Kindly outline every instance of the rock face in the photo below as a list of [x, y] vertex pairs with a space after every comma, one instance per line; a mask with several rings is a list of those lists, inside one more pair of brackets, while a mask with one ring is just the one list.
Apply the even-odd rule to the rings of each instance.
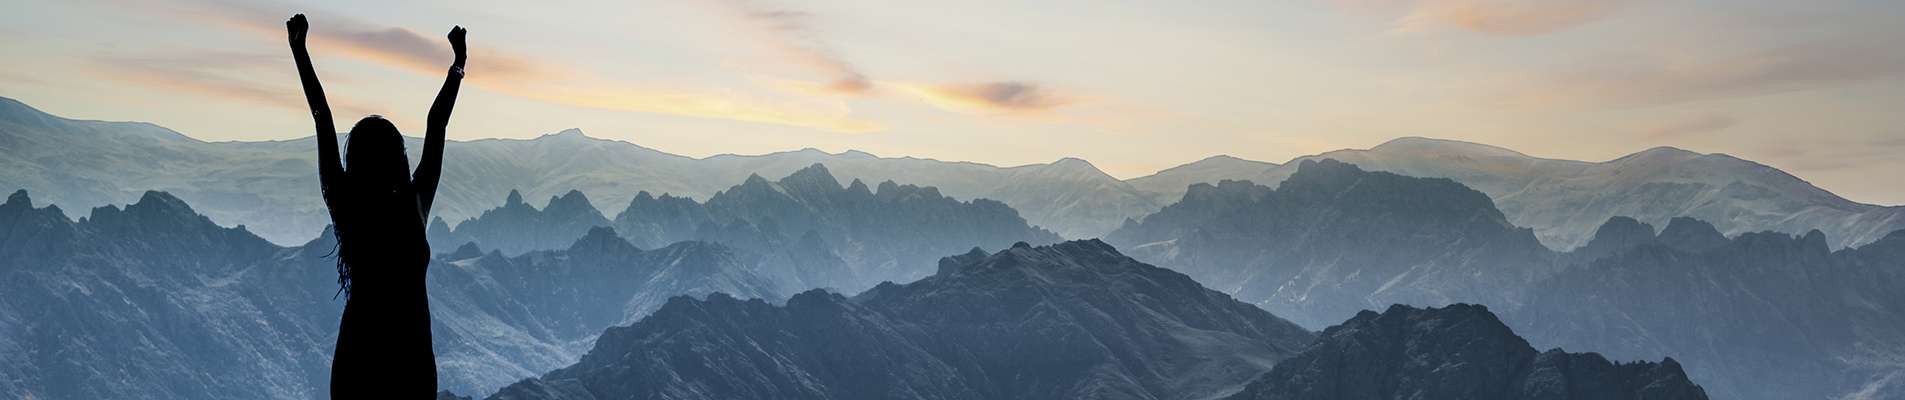
[[1385, 399], [1650, 399], [1707, 399], [1704, 389], [1690, 381], [1678, 362], [1670, 357], [1661, 362], [1612, 363], [1596, 353], [1568, 353], [1558, 349], [1539, 353], [1484, 307], [1458, 303], [1444, 308], [1421, 309], [1398, 305], [1380, 313], [1365, 310], [1346, 322], [1323, 331], [1311, 346], [1298, 355], [1282, 362], [1229, 400], [1288, 399], [1380, 400]]
[[977, 251], [944, 259], [933, 276], [908, 284], [884, 284], [851, 298], [819, 290], [798, 294], [781, 306], [711, 294], [705, 301], [678, 297], [641, 322], [608, 330], [580, 363], [505, 388], [492, 399], [858, 399], [871, 398], [990, 399], [1007, 398], [1198, 399], [1226, 395], [1312, 339], [1312, 334], [1263, 311], [1203, 288], [1185, 276], [1126, 258], [1104, 243], [1092, 240], [1037, 247], [1022, 244], [990, 255]]
[[1674, 218], [1657, 236], [1629, 236], [1629, 245], [1595, 261], [1579, 264], [1537, 284], [1523, 307], [1505, 314], [1510, 323], [1538, 344], [1593, 349], [1617, 358], [1646, 359], [1671, 356], [1685, 363], [1689, 374], [1719, 397], [1749, 399], [1836, 398], [1884, 398], [1905, 391], [1905, 302], [1905, 238], [1904, 230], [1857, 249], [1830, 251], [1826, 236], [1816, 230], [1801, 237], [1769, 232], [1743, 234], [1729, 240], [1703, 221]]
[[1525, 288], [1554, 271], [1557, 256], [1539, 243], [1531, 231], [1511, 226], [1486, 196], [1447, 179], [1407, 177], [1383, 172], [1367, 172], [1347, 163], [1327, 160], [1302, 162], [1300, 170], [1275, 189], [1239, 181], [1194, 185], [1182, 201], [1115, 231], [1107, 240], [1128, 250], [1134, 257], [1188, 274], [1209, 286], [1308, 327], [1321, 327], [1364, 309], [1379, 309], [1395, 303], [1432, 306], [1463, 302], [1517, 305]]
[[768, 277], [795, 291], [826, 286], [853, 293], [883, 281], [908, 282], [927, 276], [938, 254], [951, 254], [975, 247], [1002, 248], [1015, 242], [1048, 243], [1059, 241], [1059, 236], [1027, 224], [1011, 207], [988, 199], [962, 201], [941, 195], [936, 188], [881, 182], [875, 190], [858, 179], [843, 187], [824, 165], [814, 164], [774, 183], [753, 175], [741, 184], [715, 194], [704, 204], [665, 194], [658, 198], [643, 192], [613, 222], [618, 231], [639, 233], [636, 243], [662, 243], [693, 239], [720, 243], [741, 250]]
[[[498, 250], [507, 255], [516, 255], [535, 250], [563, 249], [596, 227], [608, 227], [611, 223], [589, 201], [582, 192], [573, 190], [561, 196], [551, 198], [545, 207], [539, 210], [523, 202], [521, 194], [512, 190], [501, 207], [482, 212], [480, 216], [457, 224], [453, 229], [434, 220], [432, 225], [440, 227], [429, 232], [432, 248], [439, 251], [455, 248], [465, 243], [476, 243], [479, 247]], [[661, 243], [649, 248], [659, 247], [667, 243]]]
[[[240, 398], [326, 398], [329, 362], [343, 302], [336, 294], [332, 237], [327, 234], [301, 247], [280, 248], [240, 228], [221, 228], [169, 193], [149, 192], [131, 206], [99, 208], [75, 223], [54, 207], [35, 208], [27, 192], [19, 191], [0, 204], [0, 302], [0, 397], [51, 399], [134, 398], [175, 399]], [[512, 258], [466, 246], [433, 263], [428, 274], [440, 387], [459, 393], [488, 393], [503, 385], [575, 362], [604, 328], [637, 320], [673, 296], [721, 292], [773, 300], [785, 297], [719, 245], [691, 241], [644, 252], [618, 238], [607, 228], [598, 228], [563, 250], [533, 252]]]

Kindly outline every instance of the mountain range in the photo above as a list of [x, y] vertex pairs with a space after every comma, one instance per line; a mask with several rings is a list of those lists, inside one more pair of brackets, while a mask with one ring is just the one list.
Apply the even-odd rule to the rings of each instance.
[[978, 250], [943, 259], [932, 276], [907, 284], [886, 283], [851, 298], [819, 289], [793, 296], [784, 306], [713, 295], [704, 300], [678, 297], [648, 318], [629, 326], [609, 329], [580, 363], [502, 389], [495, 399], [856, 399], [889, 398], [950, 399], [1082, 398], [1105, 399], [1202, 399], [1227, 394], [1309, 343], [1313, 334], [1264, 311], [1203, 288], [1183, 275], [1126, 258], [1104, 243], [1094, 240], [1035, 247], [1022, 243], [990, 255]]
[[1888, 398], [1904, 390], [1905, 299], [1896, 288], [1905, 286], [1905, 229], [1856, 248], [1833, 251], [1827, 234], [1817, 230], [1798, 236], [1764, 230], [1727, 237], [1713, 225], [1695, 218], [1676, 217], [1662, 231], [1631, 217], [1612, 217], [1600, 224], [1583, 246], [1561, 253], [1539, 245], [1532, 230], [1513, 226], [1486, 196], [1449, 179], [1408, 177], [1327, 160], [1305, 161], [1276, 188], [1240, 181], [1193, 185], [1180, 202], [1121, 228], [1106, 239], [1138, 259], [1186, 273], [1200, 282], [1310, 328], [1325, 326], [1336, 315], [1398, 304], [1433, 307], [1465, 302], [1486, 304], [1504, 313], [1503, 319], [1537, 345], [1596, 350], [1621, 359], [1676, 359], [1717, 397], [1748, 399], [1827, 398]]
[[523, 202], [519, 193], [513, 190], [502, 206], [450, 228], [439, 220], [431, 223], [430, 238], [433, 248], [443, 250], [468, 242], [512, 254], [563, 248], [594, 228], [612, 226], [639, 247], [654, 248], [681, 241], [707, 241], [735, 249], [743, 261], [790, 293], [823, 287], [856, 292], [884, 281], [909, 282], [928, 275], [940, 254], [951, 254], [975, 247], [1002, 248], [1016, 242], [1047, 244], [1059, 241], [1057, 234], [1028, 225], [1011, 207], [986, 199], [963, 201], [939, 194], [937, 188], [882, 182], [875, 189], [858, 179], [843, 187], [823, 164], [814, 164], [773, 182], [754, 174], [738, 185], [716, 193], [705, 202], [664, 194], [659, 198], [642, 191], [612, 220], [602, 216], [579, 190], [553, 198], [540, 210]]
[[1688, 363], [1690, 374], [1719, 397], [1749, 399], [1834, 398], [1877, 399], [1905, 397], [1905, 289], [1905, 230], [1897, 231], [1876, 242], [1856, 248], [1831, 250], [1826, 235], [1816, 230], [1800, 236], [1773, 232], [1745, 233], [1728, 239], [1710, 224], [1690, 218], [1676, 218], [1656, 234], [1651, 226], [1633, 220], [1611, 221], [1594, 242], [1622, 247], [1592, 261], [1577, 264], [1533, 286], [1526, 301], [1505, 318], [1533, 342], [1554, 346], [1594, 349], [1615, 358], [1646, 359], [1670, 356]]
[[1318, 335], [1194, 283], [1186, 276], [1129, 259], [1099, 240], [1036, 247], [1020, 244], [990, 255], [978, 250], [944, 259], [935, 275], [910, 284], [885, 284], [851, 298], [817, 289], [794, 296], [783, 306], [716, 295], [700, 300], [679, 296], [648, 318], [627, 327], [611, 328], [579, 363], [510, 386], [489, 397], [494, 400], [563, 399], [1069, 399], [1347, 399], [1446, 398], [1501, 399], [1707, 399], [1704, 389], [1690, 381], [1674, 360], [1615, 364], [1595, 353], [1568, 353], [1557, 349], [1539, 354], [1484, 307], [1461, 304], [1433, 310], [1396, 306], [1380, 314], [1366, 310]]
[[1488, 195], [1514, 225], [1533, 229], [1542, 242], [1559, 251], [1584, 245], [1600, 222], [1621, 215], [1659, 226], [1676, 217], [1691, 217], [1711, 222], [1726, 235], [1767, 230], [1798, 234], [1817, 229], [1831, 237], [1834, 248], [1870, 243], [1897, 229], [1905, 229], [1905, 207], [1872, 205], [1847, 200], [1778, 169], [1725, 154], [1704, 154], [1671, 147], [1658, 147], [1603, 162], [1538, 158], [1500, 147], [1457, 141], [1405, 136], [1365, 150], [1340, 150], [1298, 158], [1282, 165], [1218, 156], [1127, 181], [1141, 190], [1161, 194], [1162, 205], [1186, 190], [1186, 183], [1215, 183], [1226, 179], [1245, 180], [1274, 187], [1295, 172], [1304, 160], [1335, 159], [1367, 169], [1410, 176], [1449, 178]]
[[[1582, 245], [1599, 223], [1617, 215], [1661, 226], [1671, 217], [1690, 216], [1713, 222], [1725, 234], [1770, 230], [1797, 234], [1820, 228], [1837, 248], [1870, 242], [1905, 226], [1905, 207], [1864, 204], [1846, 200], [1777, 169], [1722, 154], [1705, 154], [1659, 147], [1605, 162], [1543, 159], [1488, 145], [1423, 138], [1402, 138], [1365, 150], [1339, 150], [1277, 164], [1218, 156], [1130, 180], [1114, 179], [1083, 159], [1067, 158], [1050, 163], [1008, 167], [907, 157], [880, 157], [857, 151], [827, 153], [812, 149], [759, 155], [679, 156], [625, 142], [593, 138], [573, 129], [528, 140], [492, 139], [450, 142], [446, 147], [444, 179], [433, 212], [448, 222], [475, 218], [513, 190], [528, 198], [551, 198], [579, 189], [607, 207], [630, 203], [641, 191], [704, 199], [751, 175], [784, 176], [820, 162], [843, 180], [892, 181], [935, 187], [950, 198], [997, 200], [1017, 210], [1026, 221], [1069, 238], [1102, 237], [1129, 219], [1142, 217], [1178, 200], [1191, 184], [1243, 179], [1275, 187], [1304, 160], [1335, 159], [1372, 169], [1412, 176], [1450, 178], [1491, 196], [1514, 225], [1532, 228], [1544, 244], [1561, 251]], [[72, 120], [50, 115], [11, 99], [0, 100], [0, 192], [27, 188], [51, 204], [80, 209], [134, 201], [146, 190], [165, 190], [187, 200], [225, 227], [240, 225], [278, 244], [296, 245], [316, 236], [327, 222], [316, 188], [313, 138], [252, 142], [204, 142], [149, 123]], [[408, 138], [411, 160], [419, 159], [420, 139]]]
[[[0, 397], [52, 399], [131, 398], [324, 398], [328, 385], [329, 361], [344, 300], [337, 298], [333, 237], [327, 233], [299, 247], [278, 247], [241, 228], [221, 228], [169, 193], [149, 192], [131, 205], [100, 207], [76, 222], [55, 206], [34, 207], [26, 191], [16, 191], [0, 207], [0, 365]], [[678, 295], [705, 296], [713, 292], [778, 301], [786, 296], [720, 244], [683, 242], [651, 250], [638, 249], [605, 228], [595, 228], [563, 250], [536, 251], [513, 257], [467, 245], [436, 257], [428, 274], [440, 387], [464, 393], [486, 393], [511, 382], [575, 362], [606, 327], [633, 322]]]

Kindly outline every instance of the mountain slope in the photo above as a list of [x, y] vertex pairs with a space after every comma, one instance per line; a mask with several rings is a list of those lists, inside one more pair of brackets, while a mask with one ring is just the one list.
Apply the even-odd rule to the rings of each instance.
[[[162, 192], [148, 192], [131, 206], [95, 208], [88, 217], [74, 222], [53, 206], [35, 208], [26, 192], [18, 191], [0, 205], [0, 294], [0, 372], [0, 397], [52, 399], [135, 398], [176, 399], [231, 398], [325, 398], [330, 358], [343, 301], [335, 295], [334, 240], [328, 233], [301, 247], [278, 247], [240, 228], [220, 228], [177, 198]], [[460, 393], [487, 393], [507, 383], [575, 362], [604, 328], [639, 319], [673, 296], [721, 292], [775, 300], [784, 296], [718, 244], [686, 242], [644, 252], [600, 227], [563, 250], [533, 252], [513, 258], [467, 246], [434, 261], [428, 274], [440, 387]]]
[[[1856, 249], [1831, 251], [1824, 234], [1814, 231], [1801, 237], [1769, 232], [1743, 234], [1729, 239], [1702, 221], [1675, 218], [1660, 234], [1641, 236], [1603, 258], [1575, 266], [1536, 285], [1524, 307], [1506, 314], [1506, 319], [1536, 343], [1574, 348], [1592, 348], [1618, 358], [1651, 358], [1671, 356], [1686, 363], [1688, 373], [1720, 397], [1750, 399], [1835, 398], [1859, 392], [1905, 394], [1905, 332], [1905, 242], [1905, 230]], [[1870, 398], [1886, 398], [1887, 394], [1872, 394]]]
[[1568, 353], [1558, 349], [1538, 353], [1484, 307], [1458, 303], [1444, 308], [1421, 309], [1397, 305], [1381, 313], [1365, 310], [1344, 323], [1327, 329], [1305, 352], [1284, 361], [1230, 400], [1281, 399], [1554, 399], [1638, 399], [1659, 400], [1708, 398], [1702, 388], [1690, 381], [1680, 365], [1670, 357], [1661, 362], [1613, 363], [1595, 353]]
[[711, 294], [705, 301], [679, 297], [635, 325], [610, 329], [578, 364], [510, 386], [492, 399], [612, 398], [731, 399], [834, 399], [883, 398], [965, 399], [1028, 398], [1195, 399], [1227, 394], [1309, 340], [1312, 334], [1260, 310], [1199, 286], [1185, 276], [1128, 259], [1100, 241], [1076, 241], [1041, 247], [1021, 245], [990, 255], [977, 251], [943, 260], [936, 275], [906, 285], [887, 283], [852, 298], [816, 290], [795, 296], [783, 307]]
[[1136, 258], [1185, 273], [1214, 288], [1309, 327], [1322, 327], [1344, 315], [1397, 303], [1428, 306], [1472, 302], [1510, 306], [1518, 303], [1523, 289], [1555, 270], [1555, 255], [1537, 242], [1531, 232], [1511, 225], [1486, 196], [1447, 179], [1415, 178], [1383, 172], [1369, 172], [1343, 162], [1327, 160], [1300, 162], [1299, 171], [1276, 189], [1230, 180], [1215, 186], [1195, 184], [1180, 202], [1115, 231], [1107, 240], [1125, 248]]

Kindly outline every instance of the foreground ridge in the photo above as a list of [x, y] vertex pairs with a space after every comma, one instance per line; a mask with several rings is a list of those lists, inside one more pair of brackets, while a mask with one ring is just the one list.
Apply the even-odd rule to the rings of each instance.
[[1539, 353], [1484, 306], [1457, 304], [1441, 308], [1418, 308], [1396, 305], [1381, 313], [1366, 310], [1347, 321], [1324, 331], [1307, 350], [1281, 363], [1229, 400], [1306, 399], [1697, 399], [1708, 398], [1703, 388], [1690, 382], [1680, 364], [1670, 357], [1660, 362], [1613, 363], [1596, 353], [1569, 353], [1557, 348]]

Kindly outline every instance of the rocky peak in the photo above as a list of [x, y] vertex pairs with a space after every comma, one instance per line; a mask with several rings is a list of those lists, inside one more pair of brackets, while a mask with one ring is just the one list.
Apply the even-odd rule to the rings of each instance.
[[840, 192], [842, 188], [837, 180], [823, 164], [816, 163], [790, 174], [778, 181], [778, 185], [790, 195], [802, 199], [813, 201], [830, 197]]
[[1596, 231], [1588, 243], [1574, 251], [1580, 261], [1589, 261], [1611, 255], [1644, 245], [1656, 243], [1656, 235], [1653, 226], [1625, 216], [1615, 216], [1604, 222]]
[[563, 195], [552, 197], [543, 211], [553, 213], [566, 214], [585, 213], [588, 211], [594, 211], [594, 207], [583, 193], [578, 190], [571, 190]]
[[1663, 244], [1680, 250], [1698, 253], [1726, 245], [1728, 239], [1710, 223], [1689, 217], [1675, 217], [1670, 220], [1666, 227], [1658, 236], [1658, 241]]
[[601, 253], [620, 252], [635, 250], [633, 246], [619, 236], [612, 227], [601, 226], [592, 227], [580, 238], [575, 241], [569, 248], [570, 253], [590, 252]]
[[950, 275], [954, 273], [961, 267], [975, 264], [985, 259], [989, 254], [980, 248], [976, 247], [965, 253], [941, 258], [938, 262], [938, 268], [935, 275]]
[[483, 254], [482, 249], [473, 242], [465, 242], [446, 256], [450, 260], [460, 260], [481, 257]]
[[516, 189], [511, 189], [506, 198], [503, 207], [513, 207], [525, 205], [522, 194]]
[[846, 189], [848, 193], [857, 197], [871, 197], [873, 194], [868, 185], [864, 183], [861, 179], [855, 178], [851, 182]]
[[215, 223], [195, 212], [188, 204], [166, 192], [156, 191], [147, 191], [136, 203], [126, 206], [123, 210], [113, 206], [106, 206], [95, 208], [88, 219], [89, 223], [95, 226], [110, 227], [114, 229], [131, 229], [137, 231], [160, 229], [181, 232], [220, 229]]
[[783, 187], [806, 187], [832, 189], [836, 190], [840, 188], [838, 181], [824, 164], [816, 163], [796, 171], [778, 181]]
[[1306, 159], [1298, 163], [1296, 172], [1283, 182], [1282, 187], [1289, 187], [1293, 184], [1347, 186], [1368, 173], [1355, 165], [1333, 159]]
[[1215, 185], [1207, 183], [1197, 183], [1189, 186], [1180, 204], [1200, 204], [1223, 203], [1237, 204], [1252, 202], [1260, 199], [1272, 190], [1268, 187], [1255, 184], [1247, 180], [1235, 180], [1223, 179]]
[[564, 140], [577, 140], [590, 139], [583, 131], [578, 128], [569, 128], [558, 132], [544, 135], [539, 139]]
[[31, 200], [26, 189], [19, 189], [9, 195], [5, 203], [0, 204], [0, 206], [22, 206], [30, 208], [31, 206]]

